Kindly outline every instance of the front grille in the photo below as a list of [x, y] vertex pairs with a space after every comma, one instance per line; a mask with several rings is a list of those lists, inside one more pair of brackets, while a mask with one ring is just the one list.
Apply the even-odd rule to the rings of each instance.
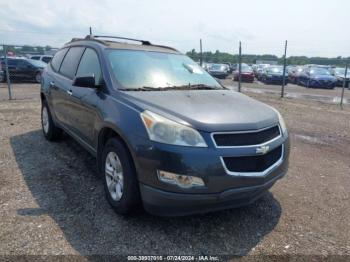
[[223, 157], [223, 160], [226, 167], [230, 172], [262, 172], [266, 170], [274, 164], [281, 158], [283, 149], [282, 145], [263, 155], [248, 156], [232, 157]]
[[258, 145], [270, 141], [276, 137], [280, 136], [280, 130], [278, 126], [273, 127], [261, 130], [249, 132], [235, 133], [217, 133], [212, 136], [215, 142], [216, 146], [220, 147], [241, 146]]

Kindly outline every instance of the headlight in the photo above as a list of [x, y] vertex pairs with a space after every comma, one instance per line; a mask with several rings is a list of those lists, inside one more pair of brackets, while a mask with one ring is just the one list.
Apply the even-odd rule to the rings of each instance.
[[287, 127], [283, 118], [280, 113], [276, 110], [276, 111], [278, 115], [280, 127], [282, 131], [283, 134], [287, 132]]
[[279, 122], [280, 127], [283, 134], [287, 132], [287, 127], [285, 122], [282, 116], [275, 108], [271, 107], [270, 108], [275, 111], [278, 116]]
[[191, 128], [168, 119], [152, 112], [146, 110], [140, 114], [149, 136], [150, 140], [162, 143], [176, 145], [184, 146], [201, 147], [207, 147], [207, 145], [202, 137], [199, 132]]

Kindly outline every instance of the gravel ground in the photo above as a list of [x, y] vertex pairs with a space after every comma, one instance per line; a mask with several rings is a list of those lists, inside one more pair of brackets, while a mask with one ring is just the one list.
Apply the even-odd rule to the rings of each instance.
[[[276, 107], [284, 116], [290, 131], [291, 141], [290, 169], [286, 177], [275, 184], [273, 188], [254, 204], [243, 208], [181, 218], [158, 218], [145, 213], [132, 217], [123, 217], [114, 213], [105, 200], [101, 178], [97, 178], [95, 160], [86, 151], [70, 138], [66, 137], [55, 143], [45, 141], [40, 129], [40, 115], [39, 86], [34, 84], [14, 86], [18, 93], [26, 100], [0, 101], [0, 255], [43, 255], [72, 254], [91, 255], [96, 254], [125, 255], [166, 254], [179, 255], [183, 254], [240, 255], [300, 255], [304, 255], [350, 255], [350, 203], [349, 199], [350, 177], [350, 106], [340, 111], [339, 106], [295, 99], [281, 100], [274, 96], [249, 94], [257, 99]], [[2, 98], [4, 92], [3, 88], [0, 92]]]

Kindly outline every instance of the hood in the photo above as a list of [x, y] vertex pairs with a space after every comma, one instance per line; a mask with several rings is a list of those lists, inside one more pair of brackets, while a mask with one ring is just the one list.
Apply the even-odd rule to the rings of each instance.
[[264, 104], [238, 92], [227, 90], [176, 90], [172, 91], [151, 91], [147, 92], [139, 91], [135, 91], [125, 92], [127, 100], [136, 105], [142, 110], [148, 110], [178, 122], [190, 125], [198, 130], [210, 132], [217, 131], [235, 131], [260, 129], [278, 123], [278, 118], [277, 114], [271, 107]]

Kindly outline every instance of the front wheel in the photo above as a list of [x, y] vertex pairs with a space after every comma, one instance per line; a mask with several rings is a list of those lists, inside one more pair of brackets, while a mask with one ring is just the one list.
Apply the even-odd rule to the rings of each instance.
[[102, 157], [102, 171], [104, 175], [104, 186], [107, 200], [116, 213], [125, 215], [137, 211], [141, 205], [141, 201], [138, 182], [136, 173], [132, 158], [131, 157], [128, 150], [120, 140], [116, 138], [110, 138], [107, 142], [103, 150]]

